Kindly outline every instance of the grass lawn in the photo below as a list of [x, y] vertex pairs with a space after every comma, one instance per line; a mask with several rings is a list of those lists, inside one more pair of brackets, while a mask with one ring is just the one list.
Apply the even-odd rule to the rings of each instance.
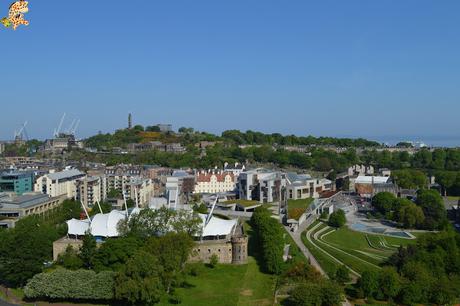
[[[395, 252], [397, 247], [415, 243], [416, 240], [398, 238], [381, 235], [368, 234], [355, 231], [345, 227], [337, 230], [329, 229], [321, 232], [317, 239], [313, 239], [313, 232], [311, 236], [313, 241], [317, 246], [336, 258], [360, 274], [365, 270], [372, 270], [377, 271], [382, 263]], [[339, 264], [325, 254], [319, 250], [306, 239], [305, 235], [303, 235], [303, 241], [316, 258], [325, 271], [330, 275], [338, 268]], [[320, 231], [327, 225], [323, 224], [315, 229], [315, 233]], [[319, 223], [314, 223], [310, 229], [314, 226]]]
[[[195, 264], [199, 268], [199, 273], [197, 277], [191, 276], [187, 278], [190, 288], [180, 288], [176, 289], [176, 293], [182, 300], [182, 305], [198, 306], [204, 305], [209, 306], [213, 305], [232, 306], [269, 305], [273, 305], [274, 284], [275, 284], [273, 276], [261, 273], [257, 264], [254, 258], [250, 256], [248, 265], [235, 266], [231, 265], [218, 265], [214, 268], [205, 267], [203, 264]], [[164, 301], [158, 305], [164, 306], [169, 305], [168, 301]]]
[[308, 198], [306, 199], [292, 200], [288, 200], [288, 218], [298, 220], [300, 217], [310, 205], [314, 200], [313, 198]]
[[[181, 305], [200, 306], [232, 306], [273, 305], [276, 279], [271, 275], [262, 272], [256, 260], [258, 253], [251, 235], [252, 230], [249, 224], [245, 222], [244, 226], [245, 232], [250, 236], [248, 252], [250, 256], [247, 265], [227, 265], [219, 264], [214, 269], [206, 267], [202, 264], [192, 264], [197, 267], [199, 272], [197, 276], [188, 276], [187, 281], [189, 284], [189, 288], [179, 288], [175, 291], [182, 301]], [[166, 299], [158, 305], [165, 306], [170, 305]]]
[[[331, 277], [334, 275], [339, 265], [327, 255], [314, 246], [307, 240], [306, 236], [306, 232], [310, 229], [312, 228], [319, 223], [319, 221], [315, 221], [304, 233], [302, 233], [301, 237], [302, 241], [318, 262], [319, 264], [326, 273]], [[325, 225], [321, 225], [319, 229], [323, 228], [324, 226]]]
[[236, 200], [231, 200], [223, 202], [221, 203], [224, 204], [238, 204], [244, 207], [249, 207], [257, 205], [261, 205], [262, 204], [258, 201], [248, 200], [238, 199]]

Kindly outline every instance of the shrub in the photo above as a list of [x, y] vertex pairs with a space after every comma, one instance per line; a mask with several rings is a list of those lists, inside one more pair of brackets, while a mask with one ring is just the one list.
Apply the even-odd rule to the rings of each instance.
[[72, 271], [64, 269], [58, 269], [48, 273], [41, 273], [36, 275], [29, 281], [24, 289], [25, 296], [30, 299], [63, 300], [112, 300], [114, 296], [114, 279], [115, 273], [108, 271], [97, 273], [93, 271], [83, 270]]
[[332, 213], [329, 218], [328, 224], [333, 227], [339, 228], [345, 225], [346, 223], [346, 218], [345, 214], [343, 210], [339, 209], [339, 210]]
[[209, 265], [211, 268], [215, 268], [219, 262], [219, 259], [217, 255], [215, 254], [213, 254], [210, 259], [210, 261]]

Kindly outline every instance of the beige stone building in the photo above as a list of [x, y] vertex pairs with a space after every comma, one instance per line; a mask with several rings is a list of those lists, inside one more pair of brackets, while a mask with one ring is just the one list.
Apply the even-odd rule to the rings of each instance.
[[76, 169], [65, 169], [65, 170], [58, 172], [49, 173], [37, 178], [34, 187], [34, 191], [49, 195], [52, 197], [58, 197], [63, 196], [67, 198], [77, 198], [77, 181], [78, 181], [86, 177], [86, 174]]
[[196, 174], [195, 185], [195, 189], [194, 193], [217, 193], [233, 191], [236, 189], [235, 175], [231, 172], [213, 171], [202, 171]]
[[77, 184], [77, 199], [84, 205], [88, 208], [92, 208], [97, 202], [102, 203], [107, 197], [107, 188], [106, 179], [105, 175], [100, 177], [88, 177], [78, 181]]

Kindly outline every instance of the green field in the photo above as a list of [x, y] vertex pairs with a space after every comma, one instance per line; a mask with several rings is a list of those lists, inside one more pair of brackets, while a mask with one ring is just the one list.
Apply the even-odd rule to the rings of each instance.
[[[381, 265], [396, 251], [398, 247], [413, 243], [417, 240], [399, 238], [382, 235], [368, 234], [350, 230], [346, 227], [336, 230], [320, 222], [316, 222], [307, 229], [302, 238], [305, 244], [313, 254], [325, 271], [330, 275], [343, 263], [357, 275], [366, 270], [379, 270]], [[309, 237], [311, 241], [307, 240], [307, 233]]]
[[[187, 279], [189, 287], [176, 289], [176, 293], [182, 300], [182, 305], [188, 305], [192, 306], [205, 305], [209, 306], [214, 305], [230, 306], [269, 305], [273, 305], [273, 298], [275, 281], [273, 276], [261, 273], [255, 259], [251, 257], [248, 264], [240, 266], [226, 265], [219, 265], [213, 269], [199, 264], [194, 265], [198, 268], [199, 273], [197, 277], [191, 276]], [[164, 301], [158, 305], [164, 306], [169, 305], [168, 301]]]
[[310, 205], [314, 200], [313, 198], [308, 198], [306, 199], [292, 200], [288, 200], [288, 218], [298, 220], [300, 217]]
[[[274, 297], [276, 277], [262, 272], [256, 260], [258, 253], [251, 236], [252, 232], [250, 225], [247, 223], [244, 224], [245, 232], [250, 236], [249, 247], [249, 261], [247, 265], [236, 266], [232, 265], [218, 265], [213, 269], [200, 264], [190, 265], [196, 267], [199, 272], [197, 276], [188, 276], [187, 281], [188, 285], [187, 288], [180, 288], [176, 289], [176, 293], [182, 301], [181, 305], [194, 306], [202, 305], [211, 306], [251, 306], [256, 305], [260, 306], [269, 305], [274, 305]], [[295, 258], [305, 258], [293, 241], [287, 232], [284, 238], [284, 244], [290, 244], [290, 254]], [[165, 306], [170, 305], [168, 301], [164, 300], [158, 305]]]

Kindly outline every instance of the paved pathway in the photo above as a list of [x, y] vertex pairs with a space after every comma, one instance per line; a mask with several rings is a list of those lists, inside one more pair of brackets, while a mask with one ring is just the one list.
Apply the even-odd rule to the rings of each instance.
[[301, 235], [303, 231], [299, 230], [295, 232], [292, 232], [289, 227], [285, 226], [286, 229], [296, 244], [302, 252], [309, 260], [311, 265], [315, 267], [323, 276], [328, 277], [313, 255], [311, 253], [306, 247], [302, 241], [301, 239]]

